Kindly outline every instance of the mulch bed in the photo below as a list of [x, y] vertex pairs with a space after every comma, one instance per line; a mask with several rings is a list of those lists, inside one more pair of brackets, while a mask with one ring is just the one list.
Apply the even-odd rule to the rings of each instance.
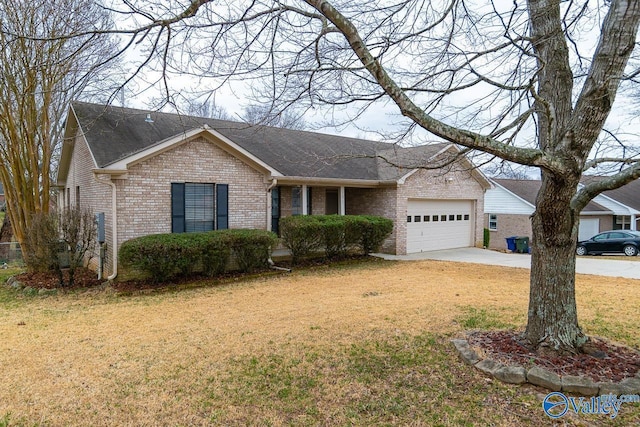
[[[226, 273], [213, 278], [199, 275], [172, 278], [169, 282], [154, 283], [149, 280], [132, 280], [116, 281], [110, 284], [112, 288], [120, 292], [130, 292], [173, 288], [180, 285], [199, 283], [203, 285], [215, 282], [225, 282], [247, 278], [282, 274], [282, 271], [266, 269], [248, 273], [234, 271]], [[96, 272], [85, 268], [78, 268], [75, 273], [73, 286], [68, 287], [68, 270], [63, 270], [63, 276], [66, 286], [61, 286], [58, 276], [54, 273], [23, 273], [15, 277], [25, 286], [37, 289], [89, 289], [103, 284], [107, 279], [98, 280]], [[312, 258], [300, 260], [296, 265], [292, 265], [289, 259], [281, 259], [276, 261], [277, 266], [290, 268], [301, 268], [328, 267], [332, 262], [339, 261], [344, 263], [354, 262], [379, 262], [379, 259], [361, 255], [350, 255], [336, 260], [330, 261], [324, 258]]]
[[59, 278], [57, 274], [49, 272], [43, 273], [23, 273], [16, 276], [16, 279], [22, 283], [25, 287], [29, 287], [37, 289], [75, 289], [90, 288], [101, 285], [106, 280], [98, 280], [95, 272], [85, 268], [78, 268], [74, 275], [74, 282], [73, 286], [68, 286], [68, 270], [63, 270], [63, 279], [66, 285], [61, 287]]
[[640, 369], [640, 352], [630, 348], [616, 345], [597, 338], [591, 338], [589, 345], [589, 354], [583, 353], [562, 356], [542, 355], [532, 351], [523, 344], [519, 332], [513, 331], [481, 331], [471, 333], [467, 340], [472, 348], [480, 349], [487, 357], [507, 365], [518, 365], [528, 368], [533, 364], [560, 375], [575, 375], [588, 377], [597, 382], [618, 382], [626, 378], [633, 377]]

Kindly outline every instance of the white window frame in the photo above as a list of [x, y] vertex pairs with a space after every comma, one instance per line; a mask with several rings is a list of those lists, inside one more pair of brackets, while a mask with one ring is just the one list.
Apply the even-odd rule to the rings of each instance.
[[497, 214], [488, 214], [488, 229], [491, 231], [497, 231], [498, 227], [498, 223]]

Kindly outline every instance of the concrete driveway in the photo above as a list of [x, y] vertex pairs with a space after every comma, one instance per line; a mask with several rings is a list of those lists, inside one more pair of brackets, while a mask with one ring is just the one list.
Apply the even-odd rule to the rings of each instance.
[[[423, 260], [427, 259], [484, 264], [523, 268], [530, 268], [531, 258], [530, 254], [507, 253], [475, 248], [461, 248], [448, 250], [425, 252], [400, 256], [383, 254], [375, 254], [385, 259], [409, 261], [414, 260]], [[621, 256], [619, 260], [601, 259], [595, 256], [579, 257], [576, 264], [576, 273], [615, 277], [622, 277], [636, 279], [640, 279], [640, 260], [630, 261], [624, 259], [627, 257]]]

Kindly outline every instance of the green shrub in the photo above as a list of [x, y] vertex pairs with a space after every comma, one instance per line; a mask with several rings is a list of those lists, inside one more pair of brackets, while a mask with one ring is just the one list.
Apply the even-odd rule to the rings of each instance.
[[244, 272], [249, 272], [269, 267], [268, 261], [272, 251], [277, 241], [277, 237], [274, 233], [264, 230], [237, 229], [233, 230], [226, 230], [224, 233], [229, 236], [231, 249], [237, 263], [239, 271]]
[[314, 250], [323, 249], [329, 259], [346, 255], [352, 246], [357, 246], [363, 254], [368, 254], [377, 250], [393, 230], [393, 222], [385, 218], [374, 216], [363, 216], [313, 215], [315, 216], [297, 216], [287, 217], [280, 220], [280, 229], [284, 244], [291, 252], [294, 263]]
[[384, 241], [393, 231], [393, 221], [383, 217], [363, 215], [358, 217], [363, 220], [358, 222], [360, 229], [360, 240], [359, 244], [362, 250], [363, 254], [369, 254], [378, 251]]
[[327, 258], [336, 258], [346, 256], [349, 244], [354, 243], [353, 241], [349, 241], [348, 238], [351, 234], [346, 232], [349, 224], [345, 216], [331, 215], [322, 215], [314, 217], [321, 223], [321, 241]]
[[119, 261], [124, 268], [134, 268], [150, 275], [154, 283], [166, 281], [189, 271], [189, 263], [195, 262], [191, 258], [196, 251], [194, 249], [198, 240], [195, 236], [188, 236], [194, 240], [190, 242], [181, 234], [158, 234], [144, 236], [126, 241], [121, 246], [119, 253]]
[[321, 223], [317, 220], [316, 216], [292, 216], [281, 218], [279, 224], [281, 237], [284, 245], [290, 250], [292, 257], [292, 261], [294, 264], [302, 258], [307, 256], [313, 251], [320, 249], [322, 245], [321, 234]]
[[205, 240], [202, 257], [202, 272], [207, 276], [212, 277], [223, 274], [226, 270], [231, 256], [231, 240], [224, 230], [217, 232], [203, 233]]
[[202, 273], [212, 277], [226, 272], [232, 252], [236, 260], [240, 271], [245, 272], [267, 267], [271, 251], [277, 239], [273, 233], [261, 230], [220, 230], [220, 231], [150, 235], [128, 240], [121, 245], [119, 259], [123, 268], [133, 268], [149, 275], [153, 283], [160, 283], [178, 277], [187, 277], [196, 273]]
[[483, 244], [484, 248], [488, 248], [490, 244], [490, 231], [488, 228], [484, 228], [483, 231]]

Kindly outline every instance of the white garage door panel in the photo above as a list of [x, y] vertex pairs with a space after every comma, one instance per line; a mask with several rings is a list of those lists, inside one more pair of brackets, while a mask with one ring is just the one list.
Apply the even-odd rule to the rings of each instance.
[[[473, 231], [474, 227], [473, 202], [469, 200], [409, 200], [407, 213], [411, 218], [411, 222], [407, 222], [407, 253], [457, 248], [473, 246]], [[433, 216], [438, 216], [438, 221], [433, 221]], [[429, 221], [424, 221], [425, 216], [429, 216]], [[442, 215], [446, 215], [446, 220], [442, 221]], [[416, 223], [416, 216], [420, 218]]]
[[579, 229], [579, 234], [578, 241], [586, 240], [590, 238], [599, 233], [599, 218], [580, 218]]

